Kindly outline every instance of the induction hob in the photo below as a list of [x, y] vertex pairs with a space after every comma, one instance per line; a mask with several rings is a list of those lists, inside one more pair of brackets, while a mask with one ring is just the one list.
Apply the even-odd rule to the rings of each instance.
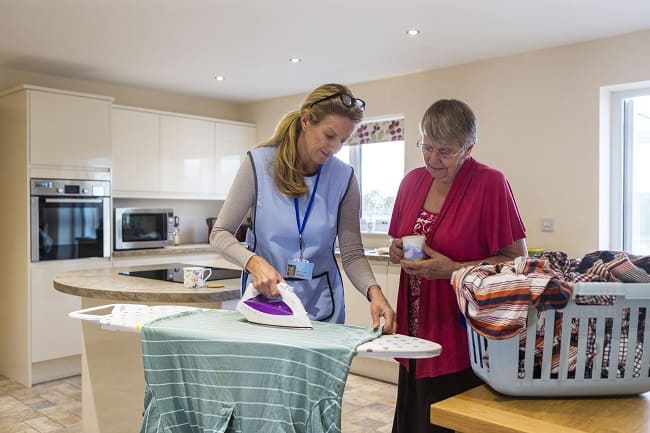
[[[198, 265], [182, 264], [173, 264], [168, 267], [148, 270], [128, 271], [119, 272], [120, 275], [124, 275], [158, 280], [165, 281], [183, 283], [183, 267], [190, 267]], [[241, 276], [241, 271], [233, 269], [205, 266], [204, 267], [212, 270], [211, 274], [205, 281], [233, 279], [239, 279]]]

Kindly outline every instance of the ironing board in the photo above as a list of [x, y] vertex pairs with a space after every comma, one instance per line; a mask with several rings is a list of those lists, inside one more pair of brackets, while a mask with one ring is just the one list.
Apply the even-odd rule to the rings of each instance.
[[437, 356], [441, 349], [438, 344], [396, 335], [380, 336], [379, 331], [361, 327], [313, 321], [313, 329], [292, 329], [254, 324], [237, 311], [178, 306], [152, 306], [132, 304], [110, 304], [73, 312], [70, 317], [91, 321], [103, 329], [140, 334], [145, 383], [144, 408], [141, 433], [159, 433], [173, 427], [175, 432], [216, 431], [280, 431], [340, 433], [342, 398], [350, 363], [354, 356], [412, 357]]
[[[89, 321], [106, 330], [139, 333], [142, 325], [156, 319], [187, 311], [211, 311], [208, 309], [186, 306], [162, 305], [158, 306], [150, 306], [138, 304], [108, 304], [69, 313], [69, 317]], [[437, 343], [422, 339], [399, 334], [386, 334], [364, 343], [356, 347], [356, 356], [375, 358], [426, 358], [439, 356], [443, 348]], [[105, 314], [97, 314], [102, 311]]]

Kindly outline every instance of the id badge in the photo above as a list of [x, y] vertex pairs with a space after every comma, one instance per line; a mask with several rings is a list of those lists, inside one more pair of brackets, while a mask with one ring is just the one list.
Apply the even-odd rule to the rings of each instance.
[[306, 260], [302, 259], [292, 259], [294, 260], [289, 260], [287, 265], [286, 276], [301, 279], [312, 279], [314, 264]]

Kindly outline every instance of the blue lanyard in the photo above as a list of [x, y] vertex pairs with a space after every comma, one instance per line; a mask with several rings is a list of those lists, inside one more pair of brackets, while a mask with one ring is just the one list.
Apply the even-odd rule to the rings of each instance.
[[304, 247], [303, 238], [303, 233], [312, 208], [313, 203], [321, 174], [321, 170], [322, 166], [319, 166], [315, 183], [308, 202], [304, 219], [301, 224], [300, 219], [298, 203], [298, 199], [294, 197], [294, 205], [299, 237], [300, 259], [303, 259], [303, 251]]

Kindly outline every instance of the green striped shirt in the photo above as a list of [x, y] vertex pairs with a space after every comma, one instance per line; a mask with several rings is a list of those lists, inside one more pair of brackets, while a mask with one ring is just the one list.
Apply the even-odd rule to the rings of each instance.
[[143, 326], [141, 333], [143, 358], [146, 382], [145, 413], [140, 433], [161, 433], [218, 432], [223, 433], [340, 432], [341, 418], [341, 400], [351, 361], [357, 346], [378, 336], [379, 332], [370, 329], [329, 323], [313, 322], [314, 329], [290, 329], [251, 324], [239, 312], [220, 310], [185, 312], [155, 320]]

